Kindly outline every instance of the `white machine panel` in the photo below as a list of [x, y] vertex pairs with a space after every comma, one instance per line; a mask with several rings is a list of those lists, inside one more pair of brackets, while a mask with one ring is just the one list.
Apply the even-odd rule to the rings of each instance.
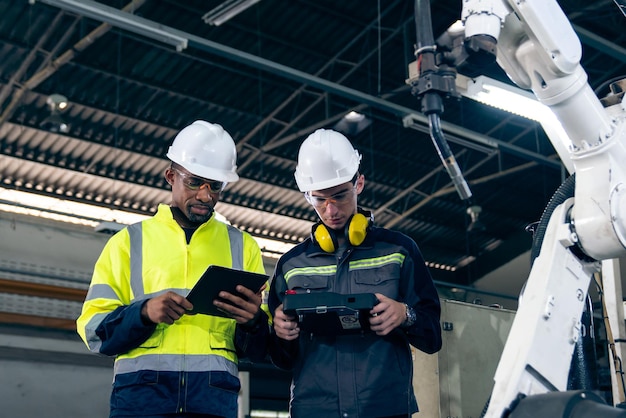
[[414, 418], [479, 418], [493, 388], [493, 377], [516, 312], [508, 310], [447, 300], [442, 300], [442, 314], [441, 319], [443, 343], [442, 349], [437, 354], [429, 355], [413, 349], [414, 355], [414, 374], [413, 383], [420, 411]]

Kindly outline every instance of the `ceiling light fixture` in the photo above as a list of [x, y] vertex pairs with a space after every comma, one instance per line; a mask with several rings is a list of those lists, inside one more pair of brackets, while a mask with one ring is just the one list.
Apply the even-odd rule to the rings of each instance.
[[466, 212], [470, 217], [471, 221], [467, 228], [467, 232], [484, 232], [486, 229], [485, 225], [479, 220], [480, 213], [482, 212], [482, 207], [477, 205], [472, 205], [467, 208]]
[[464, 96], [482, 103], [537, 122], [541, 125], [568, 171], [572, 173], [574, 169], [569, 150], [572, 142], [563, 127], [549, 107], [539, 102], [531, 92], [513, 86], [485, 76], [479, 76], [472, 79], [457, 73], [456, 80], [456, 86], [459, 93]]
[[333, 127], [333, 129], [342, 133], [346, 135], [353, 136], [358, 134], [368, 127], [372, 122], [370, 118], [361, 113], [354, 111], [350, 111], [336, 123]]
[[60, 115], [60, 113], [67, 109], [68, 103], [68, 99], [63, 95], [55, 93], [49, 96], [46, 101], [50, 111], [50, 115], [45, 118], [40, 125], [42, 129], [55, 133], [69, 133], [70, 127], [64, 119]]
[[234, 17], [260, 1], [261, 0], [227, 0], [222, 3], [202, 16], [202, 20], [207, 24], [218, 26], [233, 18]]
[[490, 78], [485, 76], [479, 76], [474, 78], [470, 78], [462, 75], [457, 75], [456, 82], [457, 87], [460, 93], [464, 96], [480, 102], [535, 121], [540, 122], [542, 118], [542, 113], [549, 109], [544, 105], [538, 102], [531, 93]]

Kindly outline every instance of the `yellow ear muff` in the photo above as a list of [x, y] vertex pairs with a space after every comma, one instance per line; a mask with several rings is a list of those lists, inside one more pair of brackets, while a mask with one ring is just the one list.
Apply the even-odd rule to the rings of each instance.
[[313, 240], [319, 245], [322, 250], [326, 252], [331, 253], [335, 251], [337, 247], [334, 237], [324, 224], [320, 223], [314, 225], [313, 234], [312, 232]]
[[[373, 221], [373, 215], [368, 211], [360, 210], [350, 218], [347, 223], [344, 230], [347, 238], [351, 245], [356, 246], [361, 245], [364, 241], [368, 232], [369, 228]], [[328, 229], [321, 221], [313, 225], [311, 233], [311, 238], [324, 252], [333, 253], [338, 247], [338, 243], [334, 231]]]
[[362, 244], [366, 237], [367, 233], [370, 223], [370, 219], [361, 213], [357, 213], [353, 215], [348, 225], [347, 234], [349, 241], [353, 246], [358, 246]]

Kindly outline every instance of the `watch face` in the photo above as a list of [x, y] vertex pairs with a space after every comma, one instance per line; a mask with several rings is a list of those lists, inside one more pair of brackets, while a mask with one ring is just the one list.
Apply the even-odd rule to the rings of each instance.
[[412, 325], [415, 323], [416, 319], [416, 314], [413, 308], [405, 304], [406, 308], [406, 318], [403, 324], [402, 325], [407, 327]]
[[416, 314], [413, 308], [407, 305], [406, 306], [406, 319], [404, 325], [406, 326], [410, 326], [414, 324], [416, 320]]

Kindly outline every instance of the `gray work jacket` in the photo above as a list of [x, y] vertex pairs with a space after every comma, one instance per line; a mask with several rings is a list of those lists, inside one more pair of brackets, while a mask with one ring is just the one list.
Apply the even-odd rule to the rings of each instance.
[[296, 342], [279, 339], [274, 333], [270, 350], [272, 360], [278, 367], [293, 371], [290, 406], [291, 418], [333, 418], [372, 418], [418, 412], [412, 384], [412, 357], [409, 344], [427, 353], [433, 353], [441, 349], [440, 304], [437, 292], [419, 249], [413, 240], [398, 232], [372, 227], [362, 245], [343, 250], [341, 256], [335, 253], [325, 253], [309, 238], [284, 255], [276, 265], [269, 296], [269, 307], [272, 314], [280, 304], [287, 290], [298, 293], [319, 292], [335, 292], [344, 294], [379, 293], [412, 306], [417, 314], [417, 321], [409, 328], [398, 328], [384, 338], [372, 332], [333, 336], [302, 332]]

